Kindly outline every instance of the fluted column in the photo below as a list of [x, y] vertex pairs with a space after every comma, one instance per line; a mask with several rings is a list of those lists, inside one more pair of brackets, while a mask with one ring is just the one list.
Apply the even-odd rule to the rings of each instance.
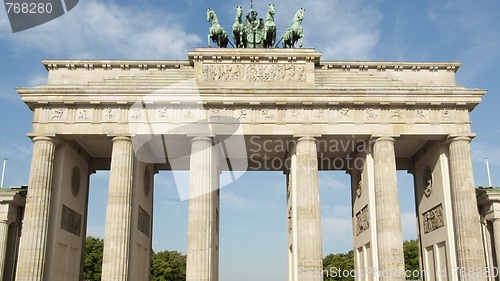
[[317, 148], [316, 140], [310, 137], [303, 137], [297, 140], [296, 149], [296, 161], [291, 163], [296, 163], [296, 167], [292, 167], [291, 172], [296, 174], [295, 178], [297, 183], [295, 192], [296, 192], [296, 217], [297, 228], [296, 232], [297, 238], [297, 245], [293, 245], [297, 251], [298, 267], [298, 280], [309, 281], [316, 281], [323, 280], [322, 275], [322, 239], [319, 184], [318, 173]]
[[[449, 164], [451, 180], [451, 199], [453, 207], [453, 216], [455, 231], [458, 267], [467, 269], [472, 268], [476, 270], [484, 271], [485, 263], [483, 246], [481, 241], [480, 222], [477, 205], [470, 150], [470, 137], [456, 137], [449, 140]], [[485, 280], [485, 278], [465, 276], [462, 280]]]
[[217, 162], [217, 158], [216, 147], [213, 147], [211, 138], [207, 137], [194, 137], [192, 141], [190, 161], [190, 187], [188, 219], [187, 268], [186, 281], [218, 281], [218, 239], [219, 173]]
[[[9, 212], [2, 214], [5, 216], [4, 217], [0, 219], [0, 281], [3, 281], [4, 270], [6, 257], [7, 246], [9, 235], [9, 226], [14, 220], [10, 219], [9, 216]], [[7, 209], [10, 209], [8, 205], [7, 204]]]
[[27, 195], [23, 226], [23, 234], [20, 241], [19, 258], [17, 267], [16, 280], [21, 281], [28, 280], [33, 281], [37, 280], [41, 281], [44, 280], [45, 258], [47, 247], [47, 235], [49, 224], [49, 217], [54, 160], [56, 145], [56, 139], [49, 137], [36, 137], [33, 139], [34, 145], [29, 182], [29, 191]]
[[375, 191], [376, 227], [377, 238], [379, 268], [374, 270], [379, 270], [380, 280], [405, 280], [404, 271], [404, 265], [403, 244], [399, 202], [394, 143], [394, 139], [390, 137], [381, 137], [376, 140], [373, 147]]
[[102, 281], [125, 281], [129, 280], [129, 271], [130, 241], [132, 213], [131, 214], [132, 204], [133, 170], [134, 154], [132, 144], [130, 137], [114, 137], [113, 143], [109, 183], [108, 199], [106, 213], [102, 273]]
[[495, 218], [492, 223], [493, 227], [493, 239], [494, 247], [496, 255], [495, 256], [497, 263], [497, 268], [500, 263], [500, 218]]

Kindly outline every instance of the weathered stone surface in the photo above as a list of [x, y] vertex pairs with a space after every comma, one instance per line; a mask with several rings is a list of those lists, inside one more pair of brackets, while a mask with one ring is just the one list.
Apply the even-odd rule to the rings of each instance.
[[[477, 218], [470, 189], [473, 185], [469, 144], [462, 140], [472, 137], [469, 113], [480, 101], [486, 91], [456, 86], [455, 75], [460, 63], [406, 62], [320, 61], [321, 54], [312, 49], [214, 49], [196, 48], [185, 61], [95, 60], [48, 60], [43, 62], [48, 71], [48, 84], [18, 90], [23, 100], [34, 112], [33, 131], [35, 145], [30, 184], [25, 232], [21, 246], [18, 280], [44, 280], [43, 272], [69, 265], [68, 260], [59, 267], [55, 257], [71, 257], [78, 262], [80, 240], [60, 234], [47, 239], [47, 227], [60, 224], [49, 216], [51, 181], [54, 158], [55, 149], [54, 136], [62, 140], [60, 154], [67, 153], [70, 146], [80, 159], [81, 190], [72, 189], [72, 176], [59, 176], [55, 182], [59, 192], [66, 185], [70, 195], [59, 196], [55, 205], [60, 206], [67, 200], [81, 213], [85, 203], [81, 199], [89, 171], [111, 169], [105, 241], [103, 280], [124, 280], [147, 279], [148, 273], [142, 269], [149, 260], [150, 247], [146, 214], [152, 216], [152, 193], [146, 188], [148, 179], [157, 169], [191, 169], [189, 220], [188, 235], [188, 280], [218, 280], [218, 202], [219, 172], [230, 167], [219, 163], [211, 140], [237, 133], [244, 141], [247, 150], [239, 155], [246, 169], [286, 171], [288, 176], [288, 230], [291, 280], [319, 280], [316, 271], [321, 269], [321, 226], [320, 222], [318, 170], [347, 170], [353, 176], [353, 221], [355, 232], [356, 266], [370, 266], [376, 270], [402, 271], [403, 265], [399, 203], [397, 197], [396, 168], [415, 171], [417, 196], [427, 190], [418, 208], [425, 268], [433, 263], [451, 271], [453, 267], [482, 266]], [[133, 138], [150, 138], [156, 145], [141, 147], [155, 156], [142, 163], [134, 157]], [[439, 227], [431, 217], [427, 222], [428, 232], [424, 231], [422, 215], [442, 203], [443, 226]], [[447, 148], [443, 141], [450, 136], [459, 136]], [[363, 161], [362, 167], [352, 167], [353, 156]], [[75, 264], [68, 280], [78, 280]], [[284, 159], [291, 160], [291, 165], [272, 165]], [[429, 167], [431, 186], [423, 184], [430, 179], [422, 171]], [[166, 138], [177, 149], [166, 151]], [[299, 276], [299, 269], [314, 273]], [[150, 174], [146, 176], [145, 165], [149, 165]], [[50, 245], [47, 257], [45, 243]], [[60, 172], [64, 164], [57, 162]], [[54, 218], [62, 215], [56, 210]], [[455, 264], [455, 251], [459, 254]]]

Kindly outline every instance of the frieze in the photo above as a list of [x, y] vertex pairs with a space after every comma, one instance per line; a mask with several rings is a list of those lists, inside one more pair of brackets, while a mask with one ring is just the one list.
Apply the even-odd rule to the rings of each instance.
[[256, 64], [204, 64], [202, 69], [203, 73], [203, 81], [214, 82], [228, 82], [237, 81], [260, 82], [306, 82], [306, 66], [298, 64]]
[[379, 115], [378, 116], [378, 111], [372, 108], [369, 108], [365, 109], [365, 119], [368, 121], [372, 121], [377, 120]]
[[77, 109], [76, 116], [76, 120], [74, 121], [81, 122], [90, 122], [92, 117], [92, 109]]
[[441, 204], [439, 204], [439, 205], [423, 213], [422, 216], [423, 225], [424, 233], [427, 234], [444, 226], [444, 224], [443, 209]]
[[66, 113], [67, 112], [66, 108], [53, 108], [55, 109], [51, 109], [50, 114], [50, 121], [64, 121], [66, 116], [65, 112]]
[[432, 125], [446, 123], [466, 123], [468, 119], [452, 110], [445, 109], [441, 110], [392, 108], [384, 109], [373, 107], [357, 108], [338, 106], [331, 106], [320, 108], [309, 105], [302, 107], [280, 107], [274, 108], [257, 105], [251, 105], [247, 107], [228, 104], [227, 106], [214, 108], [181, 107], [177, 105], [170, 105], [143, 109], [143, 108], [105, 107], [71, 109], [62, 107], [43, 109], [40, 115], [39, 123], [58, 123], [63, 122], [70, 123], [74, 122], [79, 123], [143, 123], [148, 122], [171, 123], [191, 123], [206, 119], [210, 122], [215, 123], [221, 122], [221, 116], [229, 116], [243, 124], [248, 123], [273, 123], [288, 124], [307, 123], [318, 124], [323, 123], [338, 124], [353, 123], [357, 124], [388, 123], [428, 124]]

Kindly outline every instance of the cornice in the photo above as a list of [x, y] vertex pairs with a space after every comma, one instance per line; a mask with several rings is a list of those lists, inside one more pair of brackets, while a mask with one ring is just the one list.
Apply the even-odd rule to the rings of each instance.
[[177, 69], [183, 67], [190, 66], [190, 62], [185, 60], [42, 60], [42, 63], [48, 71], [64, 69], [69, 70], [120, 70], [124, 71], [132, 69], [147, 70], [151, 70], [155, 69], [159, 70], [172, 69]]
[[434, 72], [442, 70], [456, 72], [462, 64], [458, 62], [407, 62], [385, 61], [322, 61], [317, 65], [317, 69], [336, 69], [348, 71], [353, 70], [370, 71], [368, 70], [385, 71], [429, 71]]

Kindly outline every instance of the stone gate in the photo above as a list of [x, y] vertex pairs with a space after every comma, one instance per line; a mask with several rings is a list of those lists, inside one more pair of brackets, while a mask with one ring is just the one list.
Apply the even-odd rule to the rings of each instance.
[[[354, 256], [358, 280], [404, 280], [404, 262], [396, 170], [405, 170], [413, 174], [421, 258], [425, 280], [459, 280], [456, 270], [473, 268], [473, 273], [481, 273], [485, 265], [475, 194], [469, 143], [474, 136], [470, 129], [469, 113], [480, 101], [486, 91], [456, 86], [455, 74], [461, 64], [452, 62], [393, 62], [321, 61], [321, 54], [313, 49], [214, 49], [198, 48], [189, 53], [186, 61], [50, 60], [42, 61], [48, 71], [48, 83], [37, 87], [18, 89], [23, 101], [34, 111], [33, 130], [29, 135], [35, 142], [16, 280], [81, 280], [88, 202], [89, 175], [98, 170], [110, 170], [109, 193], [106, 215], [102, 280], [149, 280], [152, 231], [154, 173], [160, 170], [190, 170], [190, 187], [178, 190], [181, 198], [189, 198], [187, 262], [187, 280], [218, 280], [219, 238], [219, 186], [238, 177], [220, 178], [221, 171], [243, 172], [247, 170], [280, 170], [287, 174], [288, 229], [288, 248], [289, 280], [322, 280], [322, 240], [318, 170], [346, 170], [351, 176]], [[477, 274], [469, 274], [462, 280], [486, 280]]]

